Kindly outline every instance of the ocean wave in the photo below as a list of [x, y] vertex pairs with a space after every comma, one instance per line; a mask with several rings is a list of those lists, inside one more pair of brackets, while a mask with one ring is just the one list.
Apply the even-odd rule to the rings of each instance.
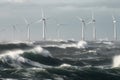
[[113, 62], [112, 66], [113, 68], [118, 67], [120, 67], [120, 55], [117, 55], [113, 57]]
[[[0, 61], [1, 67], [6, 67], [4, 66], [8, 67], [6, 66], [11, 67], [17, 67], [18, 68], [26, 66], [31, 66], [42, 67], [46, 65], [44, 65], [38, 62], [41, 62], [39, 61], [41, 58], [45, 58], [47, 61], [47, 59], [52, 57], [53, 56], [49, 53], [50, 52], [44, 49], [39, 46], [37, 46], [35, 47], [33, 49], [23, 50], [19, 49], [13, 50], [9, 50], [4, 52], [0, 54]], [[38, 61], [34, 61], [35, 56], [36, 56]]]
[[66, 67], [66, 68], [64, 67], [58, 68], [54, 67], [56, 68], [49, 68], [43, 69], [39, 68], [35, 69], [30, 68], [28, 69], [6, 69], [0, 70], [0, 74], [1, 78], [0, 79], [6, 80], [4, 79], [8, 78], [7, 79], [27, 80], [31, 79], [34, 80], [60, 80], [58, 79], [67, 80], [88, 80], [86, 79], [91, 80], [119, 80], [120, 78], [120, 77], [119, 73], [120, 69], [104, 69], [92, 67], [79, 68], [73, 67], [68, 67], [70, 68]]
[[11, 43], [7, 44], [0, 44], [0, 51], [12, 50], [17, 49], [28, 49], [33, 48], [33, 45], [22, 43], [14, 44]]
[[65, 49], [68, 48], [79, 48], [77, 49], [82, 48], [87, 48], [87, 42], [85, 41], [80, 41], [77, 43], [72, 43], [68, 44], [67, 42], [67, 44], [55, 45], [47, 45], [43, 47], [56, 47]]

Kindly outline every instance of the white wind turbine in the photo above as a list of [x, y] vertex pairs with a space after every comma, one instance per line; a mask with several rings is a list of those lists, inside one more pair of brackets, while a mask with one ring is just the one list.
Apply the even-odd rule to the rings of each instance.
[[43, 9], [41, 9], [42, 17], [40, 20], [36, 21], [38, 24], [38, 22], [42, 22], [43, 30], [42, 35], [42, 39], [45, 40], [46, 40], [46, 19]]
[[57, 37], [59, 40], [61, 36], [60, 33], [60, 27], [66, 24], [57, 24]]
[[114, 31], [113, 29], [114, 35], [114, 39], [116, 42], [117, 38], [117, 31], [116, 24], [116, 20], [114, 16], [112, 14], [113, 26]]
[[93, 28], [93, 39], [95, 42], [96, 38], [96, 26], [95, 25], [96, 21], [94, 17], [94, 13], [92, 11], [92, 18], [90, 22], [87, 24], [92, 24]]
[[82, 31], [81, 35], [82, 33], [81, 40], [85, 41], [84, 40], [85, 38], [84, 37], [85, 33], [84, 35], [84, 29], [86, 25], [85, 20], [81, 19], [83, 18], [78, 17], [79, 21], [80, 20], [82, 24]]
[[27, 39], [29, 42], [31, 38], [30, 37], [30, 24], [31, 26], [34, 22], [29, 23], [27, 19], [25, 17], [24, 19], [26, 24], [27, 30]]
[[[2, 35], [1, 34], [5, 34], [1, 32], [7, 31], [6, 30], [5, 28], [2, 29], [0, 29], [0, 36], [1, 38]], [[6, 35], [3, 35], [3, 37], [4, 36]]]

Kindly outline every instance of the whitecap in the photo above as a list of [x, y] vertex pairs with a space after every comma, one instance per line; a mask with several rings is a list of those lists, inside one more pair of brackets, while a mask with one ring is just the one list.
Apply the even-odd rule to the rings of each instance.
[[48, 50], [46, 50], [39, 46], [37, 46], [32, 49], [27, 51], [27, 52], [31, 52], [37, 54], [39, 54], [45, 57], [52, 57], [52, 56]]
[[71, 67], [71, 65], [69, 64], [65, 64], [65, 63], [59, 66], [60, 67]]
[[87, 46], [87, 42], [82, 40], [83, 41], [79, 41], [77, 45], [78, 48], [86, 48]]
[[113, 62], [112, 67], [120, 67], [120, 55], [115, 56], [113, 58]]

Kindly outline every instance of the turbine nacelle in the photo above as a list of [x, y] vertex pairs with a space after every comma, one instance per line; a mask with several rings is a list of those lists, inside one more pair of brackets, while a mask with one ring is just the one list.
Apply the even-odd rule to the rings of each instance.
[[93, 18], [92, 22], [96, 22], [95, 18], [94, 20]]
[[25, 24], [26, 22], [27, 32], [27, 40], [30, 41], [30, 25], [31, 25], [36, 22], [34, 22], [34, 21], [29, 23], [27, 19], [25, 18], [24, 17]]
[[35, 23], [37, 21], [29, 22], [28, 21], [25, 17], [24, 20], [27, 26], [29, 26]]
[[117, 40], [117, 31], [116, 22], [117, 22], [114, 16], [112, 14], [113, 25], [114, 29], [113, 30], [114, 36], [114, 40]]
[[47, 19], [44, 18], [41, 20], [45, 21]]
[[116, 23], [117, 22], [114, 16], [112, 14], [113, 23]]
[[118, 21], [114, 20], [113, 19], [113, 23], [116, 23]]
[[91, 24], [96, 22], [95, 18], [94, 17], [94, 13], [92, 11], [92, 17], [91, 21], [86, 24]]
[[85, 22], [86, 21], [81, 18], [79, 16], [78, 18], [81, 22]]

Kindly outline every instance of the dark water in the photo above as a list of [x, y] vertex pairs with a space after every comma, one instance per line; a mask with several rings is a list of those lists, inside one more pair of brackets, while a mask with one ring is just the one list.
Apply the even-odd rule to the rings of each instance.
[[[120, 65], [119, 57], [114, 58], [114, 56], [119, 56], [120, 54], [120, 42], [85, 42], [63, 41], [59, 42], [55, 41], [39, 41], [41, 42], [21, 43], [0, 43], [0, 80], [47, 80], [120, 80], [120, 72], [119, 63]], [[116, 58], [118, 60], [114, 62], [113, 62]], [[117, 66], [114, 64], [118, 63], [118, 65]]]

